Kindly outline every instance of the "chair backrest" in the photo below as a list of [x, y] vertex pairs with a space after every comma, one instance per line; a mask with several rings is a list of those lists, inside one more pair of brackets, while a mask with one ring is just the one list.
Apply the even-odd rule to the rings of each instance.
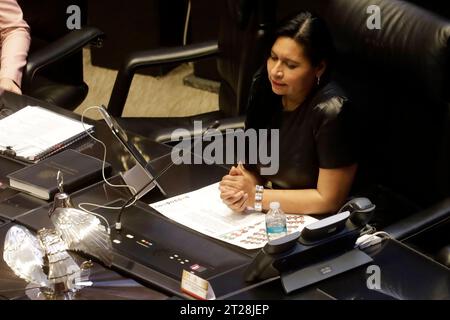
[[[81, 26], [85, 25], [87, 20], [87, 0], [17, 0], [23, 11], [24, 19], [30, 27], [31, 41], [30, 54], [42, 48], [71, 31], [67, 26], [67, 20], [71, 14], [67, 12], [68, 7], [72, 5], [77, 5], [81, 10]], [[49, 67], [42, 71], [42, 75], [56, 82], [72, 84], [77, 84], [83, 82], [83, 61], [82, 52], [72, 55], [64, 60]]]
[[234, 116], [244, 114], [247, 103], [248, 93], [253, 75], [265, 58], [261, 54], [266, 45], [268, 31], [275, 20], [275, 0], [221, 0], [221, 20], [219, 30], [218, 43], [220, 52], [218, 60], [218, 71], [221, 77], [221, 84], [219, 96], [219, 106], [226, 116]]
[[[361, 121], [365, 130], [364, 152], [362, 162], [364, 172], [370, 172], [373, 181], [387, 186], [405, 195], [420, 205], [426, 206], [450, 194], [449, 119], [450, 71], [450, 22], [444, 18], [407, 2], [395, 0], [303, 0], [295, 2], [279, 0], [278, 19], [296, 11], [306, 10], [314, 12], [324, 19], [330, 30], [334, 39], [338, 55], [335, 71], [335, 77], [359, 108], [363, 117]], [[377, 5], [380, 10], [381, 29], [369, 29], [366, 21], [373, 12], [367, 9], [371, 5]]]

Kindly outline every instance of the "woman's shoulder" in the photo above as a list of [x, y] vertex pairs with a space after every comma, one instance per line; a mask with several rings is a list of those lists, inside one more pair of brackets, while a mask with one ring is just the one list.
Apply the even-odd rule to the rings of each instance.
[[329, 117], [337, 116], [345, 108], [350, 105], [350, 101], [344, 90], [335, 82], [331, 81], [319, 89], [315, 94], [311, 101], [312, 107], [313, 112], [320, 114], [324, 116]]

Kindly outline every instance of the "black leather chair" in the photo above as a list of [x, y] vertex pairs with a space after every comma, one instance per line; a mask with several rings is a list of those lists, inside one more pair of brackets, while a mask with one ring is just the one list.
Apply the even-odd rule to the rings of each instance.
[[[372, 1], [336, 0], [331, 2], [323, 0], [302, 0], [295, 3], [295, 10], [309, 10], [315, 12], [325, 19], [332, 33], [337, 47], [338, 57], [334, 77], [344, 88], [361, 111], [365, 131], [364, 166], [372, 179], [394, 190], [401, 190], [420, 207], [426, 207], [450, 194], [450, 180], [448, 146], [448, 132], [450, 59], [449, 55], [450, 21], [402, 1]], [[382, 25], [380, 30], [371, 30], [366, 27], [366, 8], [374, 3], [381, 7]], [[278, 15], [283, 16], [289, 14], [294, 8], [290, 1], [280, 1]]]
[[[31, 34], [31, 46], [22, 81], [22, 89], [23, 93], [73, 111], [85, 98], [88, 92], [88, 87], [83, 80], [83, 65], [82, 48], [89, 44], [100, 45], [103, 33], [96, 28], [86, 26], [86, 0], [44, 0], [40, 1], [30, 0], [18, 0], [24, 14], [24, 18], [30, 26]], [[70, 5], [78, 5], [81, 10], [82, 29], [72, 31], [67, 28], [66, 23], [69, 16], [66, 11]]]
[[190, 62], [210, 58], [216, 58], [218, 70], [221, 77], [221, 83], [219, 97], [219, 111], [188, 117], [166, 118], [122, 118], [118, 120], [125, 129], [148, 137], [160, 142], [166, 142], [170, 140], [170, 134], [174, 128], [181, 128], [192, 129], [194, 120], [202, 120], [205, 127], [217, 119], [222, 119], [220, 129], [243, 126], [243, 118], [227, 120], [225, 118], [244, 114], [247, 101], [247, 95], [253, 74], [262, 62], [263, 57], [253, 54], [264, 48], [267, 30], [273, 21], [275, 11], [272, 10], [274, 1], [262, 0], [255, 1], [249, 0], [220, 0], [221, 10], [221, 20], [218, 40], [188, 45], [183, 47], [136, 52], [128, 57], [119, 70], [107, 109], [113, 116], [121, 117], [134, 73], [140, 69], [152, 66], [160, 66], [177, 62]]
[[[408, 2], [392, 0], [304, 0], [295, 2], [279, 0], [277, 14], [279, 19], [295, 11], [306, 10], [315, 12], [325, 20], [331, 31], [337, 48], [338, 56], [334, 77], [348, 93], [359, 109], [364, 130], [354, 133], [365, 137], [360, 168], [360, 192], [371, 199], [378, 207], [375, 223], [379, 228], [384, 228], [397, 238], [419, 246], [425, 234], [436, 249], [441, 245], [450, 244], [450, 130], [450, 101], [449, 97], [450, 79], [450, 20]], [[368, 5], [377, 4], [381, 10], [381, 29], [370, 30], [366, 25]]]

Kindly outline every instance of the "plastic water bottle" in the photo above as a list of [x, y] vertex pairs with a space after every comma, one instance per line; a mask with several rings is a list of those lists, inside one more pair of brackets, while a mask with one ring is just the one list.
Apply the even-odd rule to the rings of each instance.
[[288, 235], [287, 234], [286, 216], [280, 208], [279, 202], [270, 202], [270, 209], [266, 215], [265, 219], [267, 236], [269, 241]]

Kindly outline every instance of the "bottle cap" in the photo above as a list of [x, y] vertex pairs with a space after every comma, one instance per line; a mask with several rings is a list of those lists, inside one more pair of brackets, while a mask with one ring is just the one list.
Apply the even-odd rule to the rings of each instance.
[[270, 209], [275, 210], [280, 208], [280, 203], [278, 202], [271, 202], [270, 205]]

